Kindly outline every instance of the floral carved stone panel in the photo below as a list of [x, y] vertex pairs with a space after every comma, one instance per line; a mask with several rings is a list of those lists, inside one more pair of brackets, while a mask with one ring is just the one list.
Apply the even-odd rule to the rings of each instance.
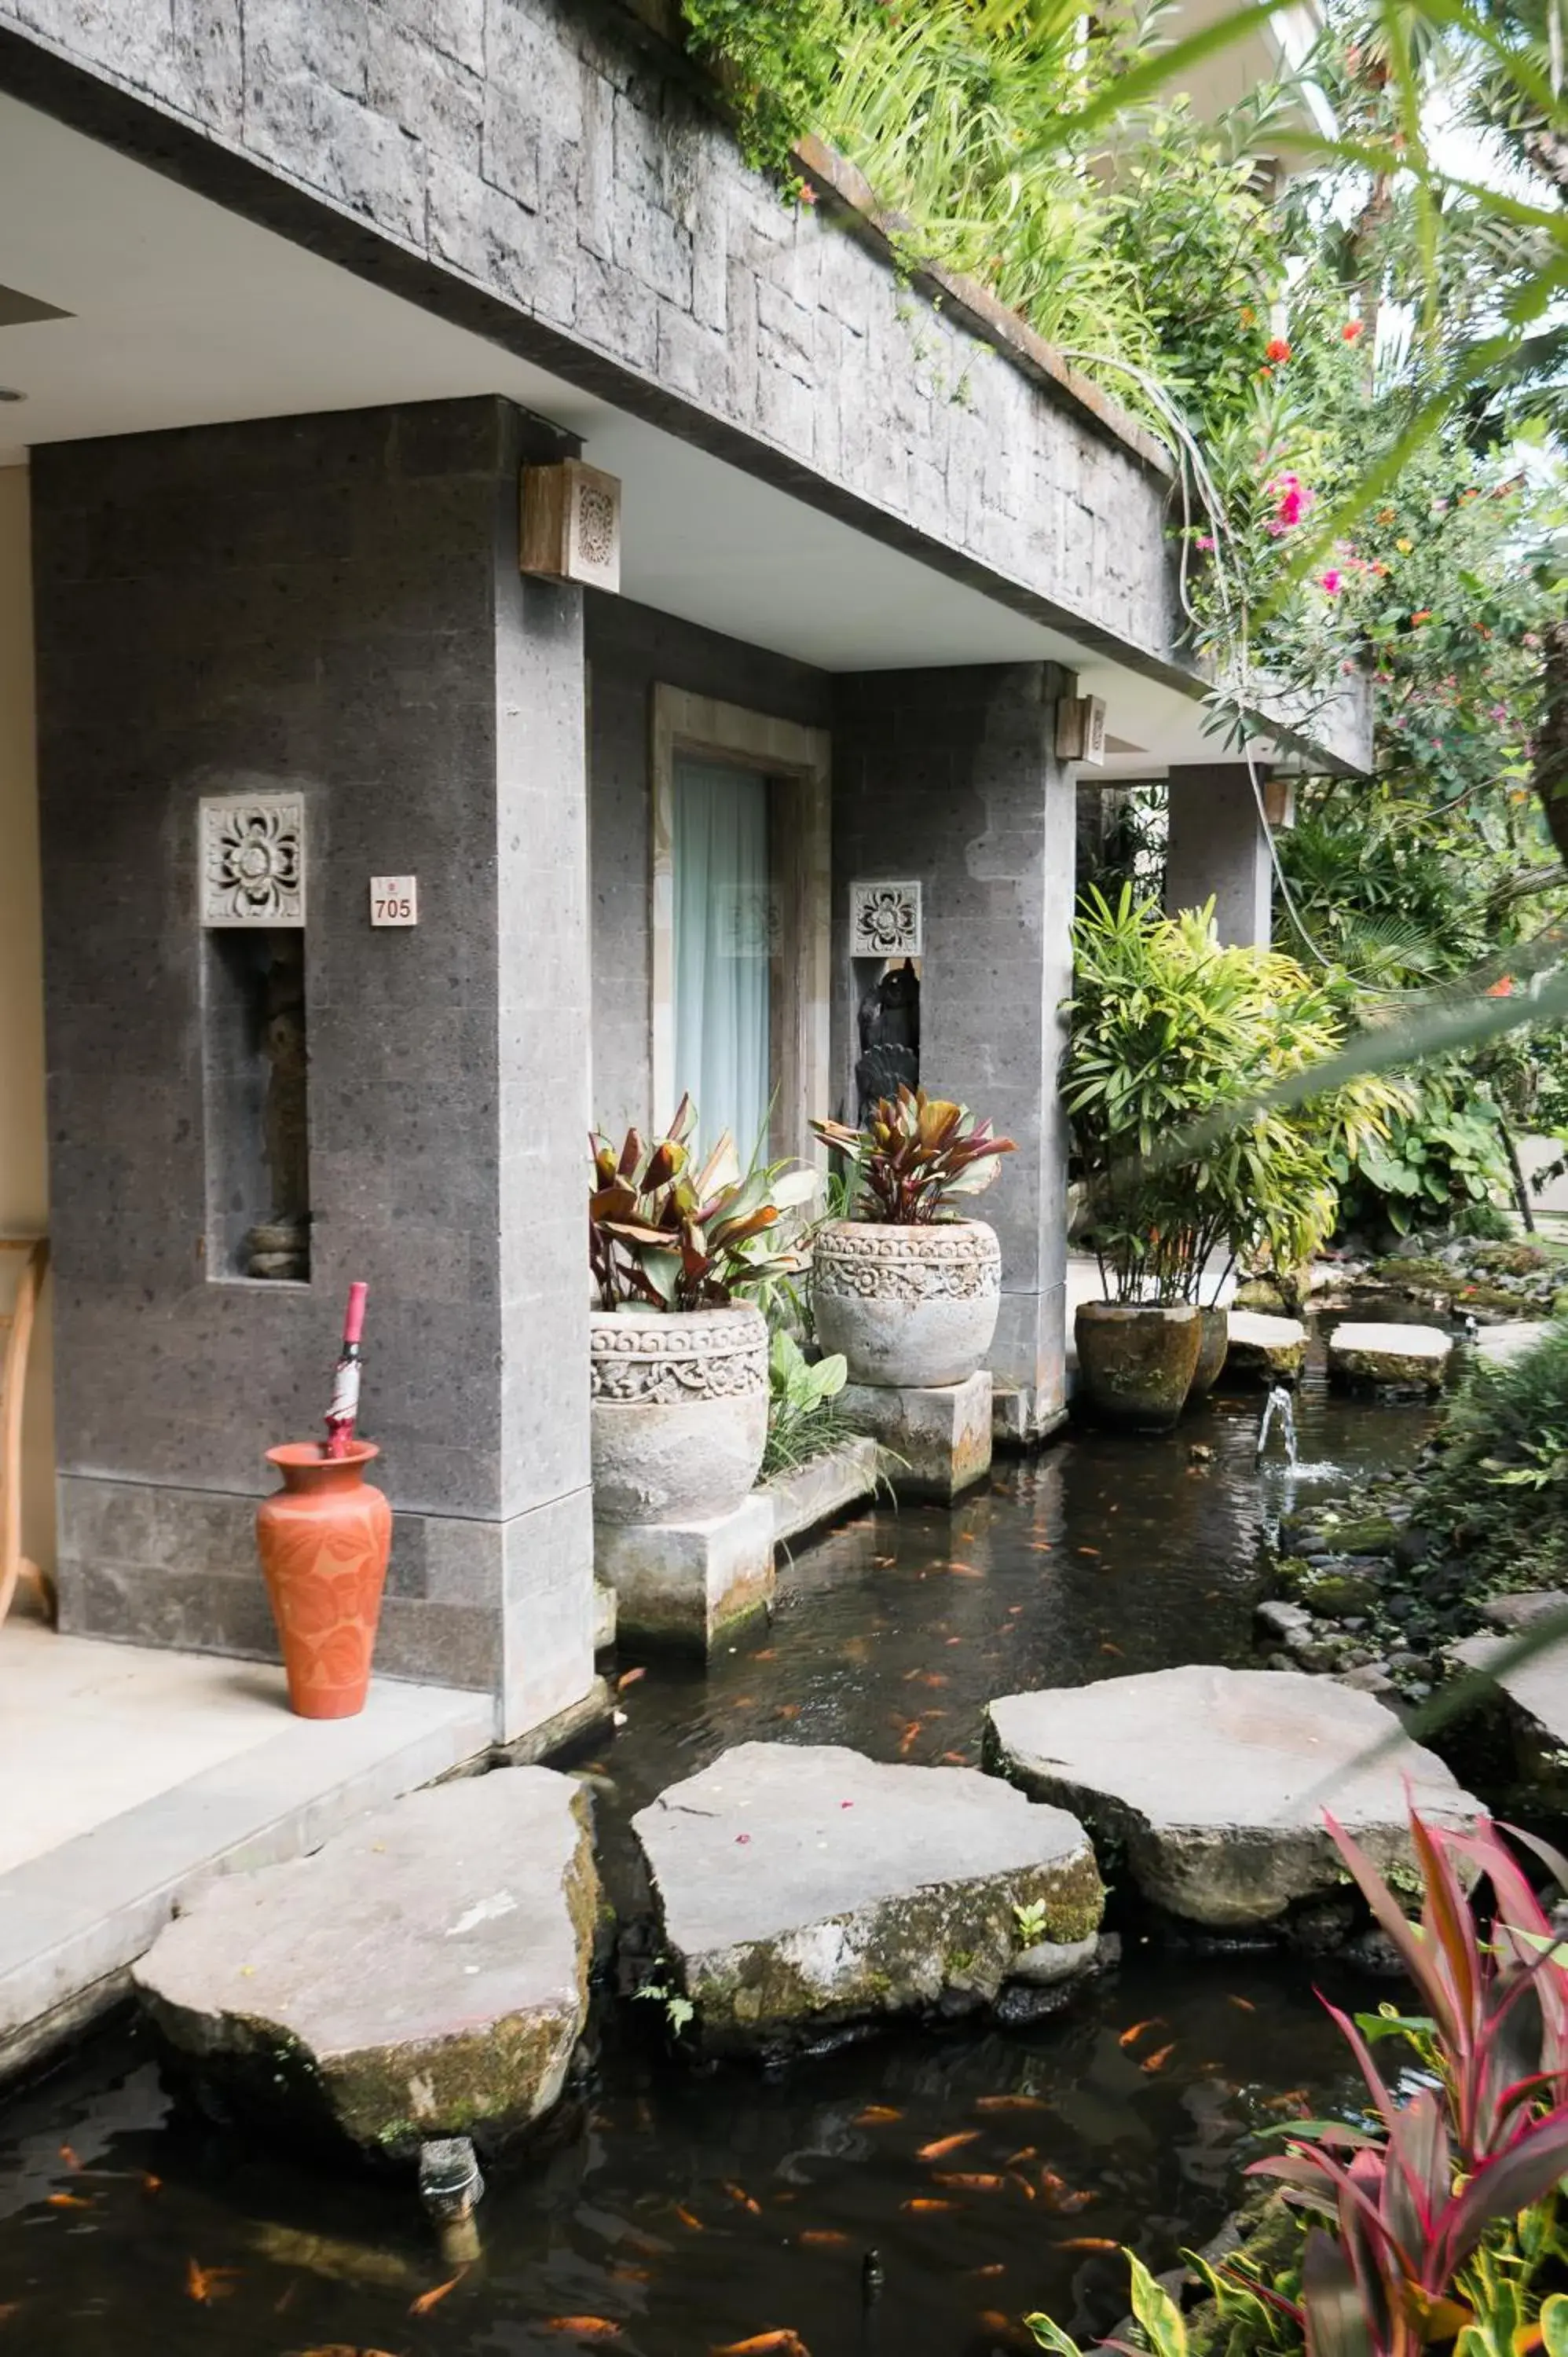
[[851, 885], [851, 954], [857, 957], [919, 957], [922, 952], [922, 887], [918, 880], [896, 881], [877, 880]]
[[298, 928], [305, 924], [304, 798], [297, 793], [261, 793], [205, 797], [200, 802], [200, 914], [203, 926], [221, 928]]

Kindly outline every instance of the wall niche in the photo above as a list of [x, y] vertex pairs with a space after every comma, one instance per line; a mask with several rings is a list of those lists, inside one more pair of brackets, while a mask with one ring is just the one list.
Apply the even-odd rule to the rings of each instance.
[[203, 1015], [208, 1196], [208, 1270], [214, 1278], [307, 1283], [310, 1273], [310, 1221], [307, 1028], [303, 930], [260, 927], [208, 931], [204, 936]]

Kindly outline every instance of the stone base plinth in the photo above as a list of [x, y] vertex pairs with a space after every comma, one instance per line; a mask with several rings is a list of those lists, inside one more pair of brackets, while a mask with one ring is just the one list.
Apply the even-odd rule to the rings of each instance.
[[727, 1515], [683, 1523], [596, 1523], [596, 1574], [617, 1591], [618, 1639], [708, 1651], [725, 1631], [771, 1603], [774, 1591], [775, 1512], [771, 1499], [755, 1492]]
[[993, 1448], [993, 1377], [983, 1368], [959, 1385], [902, 1388], [849, 1384], [839, 1397], [847, 1419], [877, 1440], [884, 1451], [883, 1474], [899, 1497], [950, 1502], [989, 1475]]

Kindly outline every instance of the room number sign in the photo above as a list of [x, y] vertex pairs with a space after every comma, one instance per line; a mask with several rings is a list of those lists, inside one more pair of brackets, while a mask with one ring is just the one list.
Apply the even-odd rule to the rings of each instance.
[[413, 876], [374, 877], [371, 880], [371, 920], [372, 927], [414, 926], [417, 922], [417, 878]]

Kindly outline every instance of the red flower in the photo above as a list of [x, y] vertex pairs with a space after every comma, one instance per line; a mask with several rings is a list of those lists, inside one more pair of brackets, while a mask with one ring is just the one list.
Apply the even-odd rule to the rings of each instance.
[[1515, 985], [1512, 977], [1505, 975], [1490, 985], [1485, 995], [1492, 998], [1509, 998], [1514, 994]]
[[1412, 627], [1419, 627], [1433, 619], [1434, 609], [1419, 609], [1412, 614], [1411, 619]]
[[1344, 324], [1340, 331], [1342, 339], [1348, 344], [1356, 342], [1364, 331], [1365, 322], [1360, 319], [1351, 319]]
[[1292, 355], [1290, 343], [1283, 338], [1273, 338], [1265, 348], [1265, 359], [1272, 362], [1281, 363], [1288, 361]]

